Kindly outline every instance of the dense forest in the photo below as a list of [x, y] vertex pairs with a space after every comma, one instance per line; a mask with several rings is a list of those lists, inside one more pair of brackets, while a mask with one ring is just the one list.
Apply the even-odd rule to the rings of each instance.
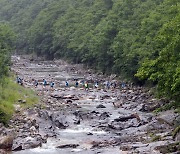
[[8, 25], [4, 24], [0, 24], [0, 97], [3, 91], [3, 87], [5, 82], [4, 81], [5, 79], [8, 75], [10, 63], [10, 54], [13, 48], [13, 44], [15, 37], [15, 35], [11, 28]]
[[[17, 34], [16, 51], [23, 53], [31, 53], [51, 59], [64, 58], [70, 60], [75, 63], [83, 63], [90, 67], [107, 74], [114, 73], [122, 77], [145, 83], [147, 81], [154, 85], [156, 85], [160, 95], [179, 101], [180, 90], [180, 4], [179, 0], [50, 0], [18, 0], [14, 1], [10, 0], [0, 0], [0, 21], [9, 23]], [[0, 61], [0, 66], [5, 59]]]

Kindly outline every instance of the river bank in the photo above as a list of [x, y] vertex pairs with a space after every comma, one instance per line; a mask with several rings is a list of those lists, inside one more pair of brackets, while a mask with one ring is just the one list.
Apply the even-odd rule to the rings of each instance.
[[[159, 153], [163, 151], [167, 145], [176, 144], [179, 140], [178, 136], [173, 138], [172, 133], [175, 124], [179, 122], [179, 115], [171, 111], [162, 112], [158, 115], [153, 114], [151, 111], [165, 103], [161, 100], [156, 99], [146, 90], [142, 87], [129, 86], [124, 88], [117, 87], [113, 89], [105, 89], [101, 86], [97, 88], [90, 87], [88, 91], [81, 87], [75, 87], [75, 78], [79, 81], [84, 80], [91, 82], [99, 81], [101, 84], [108, 80], [103, 75], [92, 74], [90, 70], [86, 70], [80, 65], [71, 65], [61, 60], [53, 61], [31, 61], [28, 59], [16, 56], [12, 57], [13, 63], [12, 70], [19, 76], [23, 78], [25, 87], [34, 89], [38, 94], [42, 101], [33, 107], [25, 110], [17, 106], [16, 113], [9, 124], [10, 128], [5, 130], [7, 132], [4, 138], [9, 138], [11, 150], [9, 153], [19, 154], [50, 153], [54, 154], [59, 153], [65, 154], [74, 153], [92, 154], [99, 153], [105, 154], [132, 153]], [[42, 84], [44, 78], [49, 83], [52, 79], [55, 83], [54, 89], [49, 86], [45, 87]], [[36, 88], [33, 84], [34, 78], [39, 84]], [[63, 86], [68, 79], [70, 85], [67, 87]], [[173, 152], [177, 152], [176, 145]], [[19, 103], [24, 103], [20, 101]]]

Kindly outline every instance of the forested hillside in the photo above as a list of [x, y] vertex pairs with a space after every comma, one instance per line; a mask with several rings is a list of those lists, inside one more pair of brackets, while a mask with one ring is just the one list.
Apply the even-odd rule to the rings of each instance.
[[15, 37], [14, 33], [10, 27], [8, 25], [4, 24], [0, 24], [0, 97], [2, 92], [2, 88], [4, 84], [5, 77], [7, 77], [9, 69], [10, 63], [10, 54], [13, 47], [13, 42]]
[[158, 90], [161, 95], [174, 99], [179, 101], [180, 90], [180, 4], [179, 0], [50, 0], [18, 0], [14, 1], [8, 0], [0, 0], [0, 21], [4, 21], [10, 23], [18, 35], [17, 48], [18, 52], [31, 53], [35, 53], [40, 56], [44, 56], [47, 58], [63, 58], [68, 59], [76, 63], [84, 63], [89, 66], [104, 73], [115, 73], [120, 76], [135, 80], [150, 81], [154, 84], [157, 84]]

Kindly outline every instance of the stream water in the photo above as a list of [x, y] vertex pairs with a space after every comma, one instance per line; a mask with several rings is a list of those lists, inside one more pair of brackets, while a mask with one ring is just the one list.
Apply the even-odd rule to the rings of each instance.
[[[92, 78], [96, 79], [96, 77], [89, 73], [86, 73], [86, 70], [82, 71], [82, 66], [70, 65], [62, 61], [43, 61], [31, 62], [25, 58], [21, 58], [13, 55], [12, 60], [14, 64], [12, 70], [17, 73], [20, 77], [24, 79], [24, 85], [33, 89], [36, 90], [43, 100], [43, 105], [46, 108], [39, 111], [45, 113], [47, 112], [52, 116], [56, 119], [60, 120], [64, 124], [68, 126], [64, 129], [56, 127], [53, 120], [47, 119], [37, 114], [26, 115], [35, 118], [39, 125], [39, 134], [54, 134], [48, 136], [46, 143], [43, 143], [41, 147], [11, 152], [14, 154], [69, 154], [73, 153], [84, 154], [96, 154], [100, 153], [107, 154], [119, 154], [127, 153], [133, 149], [120, 150], [120, 146], [122, 142], [132, 145], [137, 143], [140, 144], [140, 149], [145, 143], [145, 138], [147, 138], [147, 130], [145, 129], [153, 120], [153, 115], [150, 113], [146, 113], [139, 111], [140, 103], [140, 99], [136, 101], [132, 101], [128, 98], [138, 97], [138, 94], [134, 94], [135, 92], [131, 90], [121, 91], [118, 89], [99, 89], [91, 88], [87, 91], [81, 87], [75, 88], [75, 83], [74, 79], [85, 80]], [[116, 119], [122, 116], [128, 116], [135, 113], [141, 117], [141, 124], [136, 117], [123, 122], [116, 122]], [[52, 90], [48, 85], [45, 89], [42, 84], [42, 79], [46, 79], [48, 83], [53, 80], [55, 82], [55, 86]], [[79, 99], [71, 99], [70, 97], [70, 103], [67, 102], [69, 99], [55, 98], [56, 95], [61, 96], [72, 96]], [[37, 88], [34, 88], [32, 79], [38, 80], [40, 84]], [[112, 102], [123, 102], [122, 107], [115, 107]], [[69, 88], [64, 86], [66, 79], [70, 84]], [[151, 152], [151, 146], [144, 151]], [[129, 96], [124, 98], [125, 91]], [[97, 105], [102, 105], [103, 107], [98, 108]], [[80, 123], [76, 123], [77, 119]], [[53, 127], [53, 131], [49, 129]]]

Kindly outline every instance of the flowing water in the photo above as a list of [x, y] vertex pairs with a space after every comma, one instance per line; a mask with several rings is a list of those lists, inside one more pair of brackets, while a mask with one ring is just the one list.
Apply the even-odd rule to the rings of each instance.
[[[94, 154], [98, 153], [109, 154], [121, 154], [126, 153], [126, 150], [123, 152], [115, 141], [120, 140], [122, 136], [129, 133], [130, 135], [127, 142], [129, 143], [131, 137], [134, 137], [138, 138], [138, 134], [135, 130], [144, 137], [146, 132], [141, 131], [138, 127], [137, 119], [130, 120], [129, 123], [122, 123], [122, 132], [120, 128], [115, 130], [106, 129], [111, 122], [120, 116], [126, 116], [136, 112], [143, 118], [153, 115], [140, 112], [137, 110], [138, 104], [132, 103], [133, 108], [129, 109], [130, 103], [128, 100], [124, 103], [124, 107], [116, 108], [113, 106], [112, 102], [116, 102], [123, 93], [119, 89], [111, 90], [107, 90], [90, 88], [87, 92], [85, 89], [79, 87], [75, 88], [75, 83], [74, 79], [85, 80], [92, 77], [94, 75], [83, 72], [79, 73], [80, 69], [83, 68], [78, 65], [70, 65], [62, 61], [57, 62], [49, 61], [30, 62], [25, 58], [14, 56], [12, 59], [14, 63], [12, 68], [18, 75], [24, 79], [26, 87], [30, 87], [36, 90], [45, 101], [44, 106], [50, 106], [46, 110], [52, 114], [58, 113], [60, 118], [65, 116], [65, 121], [67, 121], [68, 127], [64, 129], [56, 127], [51, 132], [56, 136], [48, 136], [47, 143], [43, 143], [41, 147], [14, 152], [13, 154], [74, 154]], [[30, 115], [38, 121], [40, 126], [39, 133], [41, 134], [45, 134], [51, 131], [46, 128], [53, 126], [52, 121], [43, 119], [44, 118], [34, 115]], [[74, 100], [69, 104], [61, 99], [52, 98], [51, 94], [64, 95], [72, 95], [78, 97], [78, 99]], [[52, 90], [48, 85], [45, 89], [42, 84], [42, 79], [46, 79], [48, 83], [53, 80], [55, 82], [55, 86]], [[74, 124], [75, 112], [81, 113], [83, 117], [78, 124]], [[40, 84], [37, 88], [33, 87], [32, 79], [38, 80]], [[58, 148], [59, 146], [68, 145], [77, 145], [73, 147]], [[70, 86], [65, 88], [65, 81], [69, 81]], [[102, 105], [106, 108], [97, 108], [98, 105]], [[102, 117], [104, 113], [108, 117]], [[128, 124], [127, 128], [124, 128], [126, 124]], [[75, 103], [75, 107], [71, 106]], [[146, 127], [145, 124], [142, 128]], [[97, 142], [97, 146], [95, 146]]]

